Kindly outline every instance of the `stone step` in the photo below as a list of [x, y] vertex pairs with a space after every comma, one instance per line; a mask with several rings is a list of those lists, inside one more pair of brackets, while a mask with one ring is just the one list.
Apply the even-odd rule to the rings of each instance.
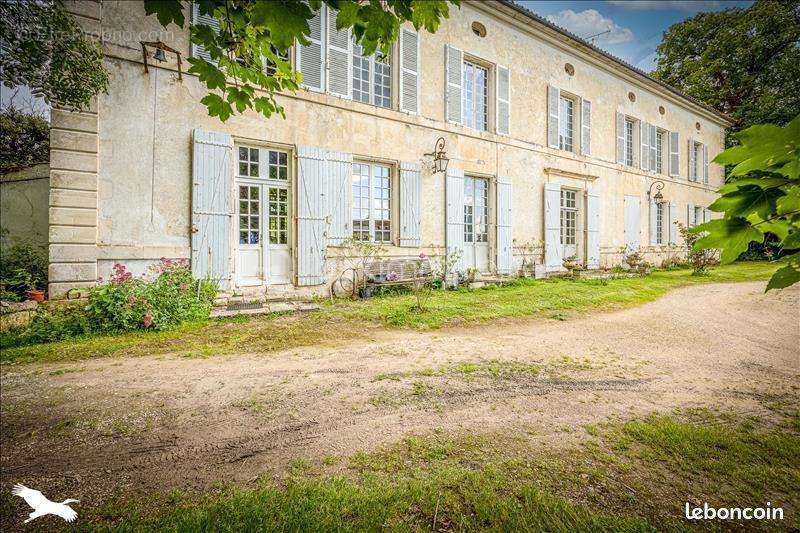
[[235, 306], [225, 306], [215, 307], [211, 313], [211, 318], [216, 318], [243, 315], [256, 315], [274, 313], [305, 312], [321, 309], [319, 305], [313, 302], [295, 301], [276, 301], [262, 304], [256, 304], [252, 307], [248, 306], [244, 308], [235, 308]]

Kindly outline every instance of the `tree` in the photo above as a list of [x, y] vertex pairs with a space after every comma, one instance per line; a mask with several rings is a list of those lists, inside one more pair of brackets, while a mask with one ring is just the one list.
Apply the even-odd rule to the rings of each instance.
[[[212, 60], [189, 58], [189, 72], [198, 76], [209, 92], [201, 101], [208, 109], [209, 114], [225, 121], [233, 114], [253, 109], [267, 117], [277, 112], [283, 116], [283, 110], [274, 97], [277, 91], [296, 91], [303, 80], [284, 57], [294, 43], [309, 44], [310, 29], [309, 22], [323, 3], [338, 11], [336, 25], [338, 29], [351, 28], [356, 42], [362, 46], [365, 56], [377, 51], [388, 55], [392, 43], [398, 39], [401, 24], [411, 22], [415, 28], [435, 32], [442, 19], [449, 17], [449, 4], [459, 5], [459, 0], [201, 0], [196, 3], [201, 15], [213, 17], [218, 22], [219, 32], [208, 24], [193, 24], [190, 28], [190, 41], [205, 48]], [[148, 15], [155, 15], [164, 28], [173, 23], [182, 28], [187, 24], [185, 14], [190, 3], [186, 0], [145, 0], [145, 10]], [[263, 59], [275, 68], [265, 70]]]
[[5, 173], [15, 169], [49, 161], [49, 123], [41, 116], [24, 113], [12, 107], [0, 112], [0, 173]]
[[59, 0], [17, 1], [0, 1], [0, 35], [2, 39], [2, 53], [0, 57], [0, 79], [5, 87], [29, 86], [33, 95], [41, 97], [49, 104], [74, 109], [82, 108], [98, 93], [107, 89], [109, 76], [103, 67], [103, 53], [99, 44], [85, 35], [72, 16], [67, 13]]
[[729, 263], [735, 260], [747, 249], [750, 242], [764, 242], [766, 232], [774, 234], [780, 241], [780, 246], [785, 250], [798, 250], [786, 258], [787, 264], [776, 272], [767, 284], [767, 290], [786, 287], [800, 281], [800, 114], [784, 127], [769, 124], [752, 126], [733, 135], [738, 144], [722, 152], [713, 160], [718, 164], [733, 165], [728, 182], [719, 190], [721, 196], [709, 207], [713, 211], [723, 213], [723, 218], [709, 221], [689, 231], [704, 235], [695, 243], [694, 250], [721, 249], [721, 263]]
[[732, 133], [752, 125], [768, 123], [784, 125], [800, 113], [800, 91], [798, 87], [800, 70], [800, 0], [758, 0], [747, 9], [729, 9], [719, 12], [702, 13], [670, 27], [657, 49], [657, 65], [654, 76], [733, 118]]

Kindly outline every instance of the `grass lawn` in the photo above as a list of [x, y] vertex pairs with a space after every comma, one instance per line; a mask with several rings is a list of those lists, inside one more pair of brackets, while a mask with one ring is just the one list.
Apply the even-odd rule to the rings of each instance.
[[200, 357], [233, 353], [267, 353], [288, 348], [368, 336], [377, 327], [427, 329], [507, 317], [536, 316], [559, 319], [566, 310], [581, 312], [635, 305], [656, 299], [672, 288], [701, 283], [767, 280], [781, 264], [761, 262], [746, 262], [714, 268], [707, 276], [693, 276], [688, 269], [657, 271], [649, 276], [606, 280], [582, 280], [560, 279], [539, 280], [521, 279], [502, 287], [494, 287], [474, 290], [434, 291], [424, 312], [416, 311], [412, 294], [391, 295], [363, 301], [340, 301], [324, 304], [322, 310], [298, 316], [266, 315], [186, 324], [167, 331], [98, 336], [30, 346], [13, 346], [13, 339], [4, 339], [1, 362], [63, 361], [108, 356], [167, 354]]
[[683, 530], [692, 525], [683, 519], [684, 505], [763, 506], [783, 507], [786, 518], [781, 522], [726, 522], [724, 528], [763, 528], [789, 530], [799, 525], [797, 514], [800, 503], [800, 418], [787, 410], [777, 415], [778, 425], [767, 426], [702, 409], [587, 428], [580, 441], [566, 450], [549, 448], [530, 433], [507, 431], [499, 434], [455, 436], [433, 434], [411, 437], [390, 448], [344, 459], [334, 458], [298, 462], [287, 480], [262, 480], [259, 488], [252, 490], [226, 488], [208, 495], [170, 494], [143, 500], [120, 500], [82, 514], [82, 527], [89, 529], [196, 531], [408, 531], [453, 530], [534, 531], [629, 531]]

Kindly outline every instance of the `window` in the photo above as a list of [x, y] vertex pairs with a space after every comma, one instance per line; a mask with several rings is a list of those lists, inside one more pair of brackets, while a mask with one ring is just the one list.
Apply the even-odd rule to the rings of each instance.
[[260, 239], [260, 187], [256, 185], [239, 185], [239, 244], [260, 244]]
[[391, 170], [388, 166], [364, 163], [353, 163], [352, 198], [353, 240], [372, 240], [378, 242], [391, 242]]
[[656, 238], [655, 240], [658, 245], [663, 244], [663, 219], [664, 203], [660, 202], [655, 204], [656, 212], [656, 225], [655, 230], [656, 234]]
[[488, 243], [488, 182], [484, 179], [467, 177], [464, 182], [464, 239], [465, 243]]
[[626, 118], [625, 121], [625, 164], [629, 166], [634, 166], [634, 120]]
[[702, 181], [703, 161], [703, 154], [702, 143], [693, 142], [692, 146], [693, 154], [693, 167], [690, 171], [690, 178], [693, 177], [694, 181]]
[[488, 130], [488, 69], [479, 65], [468, 61], [464, 61], [463, 78], [462, 103], [463, 125], [484, 131]]
[[288, 180], [288, 157], [286, 152], [272, 150], [268, 150], [268, 178], [271, 179], [284, 180], [284, 181]]
[[391, 108], [391, 64], [388, 57], [380, 57], [377, 53], [366, 57], [362, 55], [362, 49], [361, 45], [353, 44], [353, 81], [352, 96], [354, 100], [386, 108]]
[[[275, 62], [265, 57], [264, 60], [264, 65], [265, 73], [269, 76], [274, 76], [277, 71], [277, 66]], [[289, 62], [289, 50], [282, 52], [275, 48], [274, 46], [270, 45], [270, 50], [280, 59], [286, 62]]]
[[663, 174], [663, 160], [665, 137], [665, 132], [662, 130], [656, 130], [656, 138], [655, 142], [656, 148], [655, 173]]
[[259, 149], [255, 148], [239, 147], [239, 176], [244, 177], [259, 177]]
[[562, 245], [576, 245], [576, 240], [577, 214], [577, 209], [576, 191], [572, 190], [562, 189], [560, 197], [560, 223], [561, 228], [560, 241]]
[[561, 96], [559, 103], [559, 149], [573, 152], [573, 135], [574, 101], [570, 98]]

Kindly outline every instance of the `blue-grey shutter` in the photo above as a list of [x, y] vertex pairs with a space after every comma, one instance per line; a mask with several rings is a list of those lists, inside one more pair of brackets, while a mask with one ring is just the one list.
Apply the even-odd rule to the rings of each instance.
[[402, 162], [400, 168], [400, 246], [411, 247], [421, 247], [421, 200], [422, 196], [420, 166], [418, 162]]
[[692, 138], [688, 138], [688, 181], [698, 181], [697, 171], [696, 173], [697, 168], [696, 155], [694, 147], [694, 142]]
[[624, 195], [624, 235], [625, 239], [626, 253], [638, 250], [640, 246], [641, 220], [641, 212], [640, 199], [638, 196]]
[[209, 278], [218, 282], [221, 289], [228, 289], [231, 284], [231, 236], [234, 213], [234, 204], [232, 196], [233, 184], [233, 141], [229, 134], [195, 129], [193, 133], [192, 196], [192, 226], [191, 251], [192, 273], [197, 278]]
[[655, 246], [658, 244], [657, 235], [657, 205], [655, 201], [651, 199], [649, 203], [649, 242], [651, 246]]
[[507, 135], [510, 133], [510, 74], [509, 69], [501, 65], [497, 65], [496, 88], [496, 129], [498, 134]]
[[[192, 25], [209, 25], [215, 32], [219, 33], [219, 22], [215, 17], [207, 15], [200, 15], [199, 6], [197, 2], [192, 2]], [[192, 43], [191, 48], [192, 57], [202, 58], [210, 62], [214, 63], [210, 55], [205, 48], [199, 45]]]
[[625, 135], [625, 115], [617, 111], [615, 116], [616, 128], [616, 162], [624, 165], [626, 161], [625, 152], [626, 148]]
[[669, 202], [669, 220], [668, 239], [668, 243], [672, 245], [676, 244], [678, 240], [677, 215], [677, 204], [674, 202]]
[[311, 147], [298, 147], [297, 209], [297, 284], [301, 286], [318, 285], [325, 282], [324, 271], [326, 244], [326, 212], [325, 194], [326, 154], [323, 149]]
[[560, 89], [551, 85], [548, 85], [548, 95], [547, 93], [548, 109], [547, 137], [548, 147], [558, 149], [559, 145], [560, 95]]
[[703, 148], [703, 181], [706, 186], [709, 182], [709, 176], [708, 153], [708, 147], [704, 143]]
[[459, 259], [453, 266], [453, 271], [464, 271], [464, 174], [462, 169], [447, 169], [446, 184], [446, 243], [448, 255], [453, 254], [457, 254]]
[[581, 153], [584, 155], [591, 155], [591, 101], [583, 99], [581, 101]]
[[463, 52], [459, 49], [447, 44], [445, 48], [446, 56], [446, 65], [445, 69], [446, 87], [445, 97], [446, 101], [446, 118], [449, 123], [462, 124], [462, 94], [463, 72]]
[[324, 44], [325, 16], [327, 8], [324, 4], [308, 22], [310, 30], [310, 34], [307, 39], [311, 42], [307, 45], [301, 45], [297, 47], [297, 68], [303, 75], [303, 86], [308, 89], [319, 91], [325, 91], [325, 49]]
[[600, 197], [598, 193], [591, 191], [587, 191], [586, 197], [587, 213], [587, 268], [592, 269], [599, 269], [600, 261]]
[[545, 183], [544, 188], [544, 209], [545, 243], [545, 265], [548, 272], [561, 270], [563, 266], [562, 248], [560, 240], [560, 185], [553, 183]]
[[349, 99], [352, 97], [352, 41], [350, 28], [337, 29], [336, 22], [338, 11], [328, 7], [327, 12], [327, 60], [328, 92], [334, 95]]
[[[657, 142], [657, 129], [655, 125], [651, 124], [649, 126], [650, 133], [649, 134], [649, 139], [650, 143], [649, 152], [650, 170], [657, 171]], [[662, 168], [661, 172], [663, 173], [663, 152], [662, 155]]]
[[670, 132], [669, 137], [669, 175], [675, 177], [679, 177], [679, 151], [680, 137], [679, 132]]
[[695, 206], [692, 204], [687, 204], [687, 228], [691, 228], [692, 227], [696, 224], [695, 219]]
[[411, 113], [419, 113], [419, 92], [420, 82], [419, 53], [419, 34], [408, 28], [403, 28], [400, 33], [400, 91], [399, 100], [400, 110]]
[[639, 121], [640, 141], [640, 168], [644, 170], [651, 170], [650, 159], [650, 126], [647, 122]]
[[351, 200], [352, 166], [352, 154], [329, 151], [326, 154], [326, 209], [328, 224], [327, 233], [327, 244], [333, 246], [339, 246], [352, 237], [351, 223], [352, 219]]
[[512, 206], [513, 202], [512, 187], [512, 182], [510, 177], [500, 176], [497, 182], [497, 271], [501, 274], [511, 274], [513, 270], [513, 242], [512, 235], [513, 215]]

